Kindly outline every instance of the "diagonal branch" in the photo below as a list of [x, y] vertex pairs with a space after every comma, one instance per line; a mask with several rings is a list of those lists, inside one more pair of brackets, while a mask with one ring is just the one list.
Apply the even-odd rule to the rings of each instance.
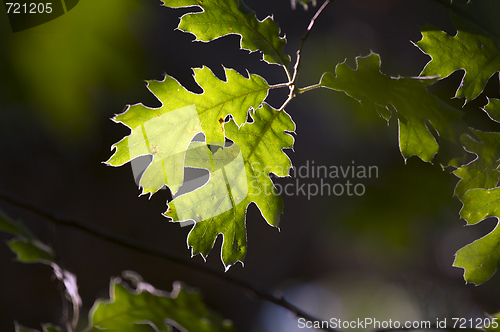
[[[0, 190], [0, 199], [44, 217], [58, 225], [63, 226], [71, 227], [111, 243], [127, 248], [132, 249], [141, 253], [161, 258], [196, 270], [230, 283], [240, 288], [250, 291], [261, 299], [275, 304], [286, 309], [298, 317], [302, 317], [309, 321], [321, 321], [320, 319], [305, 312], [288, 301], [282, 296], [278, 296], [274, 295], [257, 285], [255, 285], [248, 281], [217, 270], [208, 266], [197, 264], [176, 254], [149, 244], [134, 240], [94, 226], [80, 221], [73, 220], [59, 214], [54, 213]], [[326, 327], [321, 330], [333, 332], [342, 332], [336, 329]]]

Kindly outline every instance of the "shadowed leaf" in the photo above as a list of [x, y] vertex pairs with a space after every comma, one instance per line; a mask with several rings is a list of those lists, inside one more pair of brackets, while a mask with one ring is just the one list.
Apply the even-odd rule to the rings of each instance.
[[357, 57], [357, 69], [351, 69], [345, 62], [336, 66], [335, 76], [330, 73], [325, 73], [322, 77], [320, 83], [323, 87], [343, 92], [359, 101], [364, 105], [375, 108], [384, 119], [389, 120], [392, 112], [398, 117], [400, 150], [405, 159], [413, 155], [419, 156], [423, 161], [430, 162], [438, 151], [439, 147], [436, 139], [429, 129], [429, 124], [439, 132], [439, 137], [455, 144], [459, 142], [459, 135], [467, 130], [462, 121], [462, 112], [454, 109], [443, 103], [427, 92], [426, 87], [435, 80], [427, 78], [394, 78], [387, 76], [380, 72], [380, 57], [376, 54], [371, 54], [366, 57]]
[[[157, 289], [151, 285], [144, 282], [135, 274], [130, 278], [135, 288], [131, 289], [118, 278], [111, 281], [109, 301], [97, 300], [89, 314], [89, 325], [86, 331], [105, 331], [109, 330], [125, 332], [132, 331], [158, 331], [171, 332], [173, 326], [182, 331], [211, 332], [228, 332], [233, 331], [232, 323], [222, 318], [205, 306], [197, 292], [187, 289], [181, 283], [174, 283], [172, 292], [168, 293]], [[132, 274], [128, 270], [127, 274]]]
[[[457, 252], [453, 266], [464, 268], [464, 277], [467, 282], [471, 282], [478, 285], [489, 279], [497, 270], [500, 257], [500, 228], [497, 224], [494, 230], [485, 236], [464, 247]], [[460, 213], [461, 217], [466, 220], [468, 225], [473, 225], [489, 217], [497, 217], [497, 221], [500, 214], [500, 188], [490, 189], [473, 189], [466, 192], [460, 199], [463, 203], [463, 207]]]
[[498, 170], [500, 155], [500, 133], [483, 132], [478, 130], [470, 129], [479, 140], [473, 139], [470, 135], [464, 134], [461, 138], [462, 143], [467, 151], [476, 155], [476, 159], [454, 171], [454, 174], [461, 179], [457, 185], [454, 194], [460, 196], [470, 189], [482, 188], [487, 189], [496, 187], [500, 177], [500, 173]]
[[500, 70], [500, 44], [481, 30], [465, 20], [457, 16], [452, 17], [457, 27], [457, 34], [454, 36], [449, 36], [444, 32], [430, 25], [421, 28], [422, 38], [416, 45], [425, 53], [429, 55], [431, 59], [422, 71], [421, 76], [432, 76], [436, 75], [444, 78], [456, 71], [461, 69], [466, 70], [463, 79], [456, 93], [455, 97], [459, 98], [464, 97], [466, 103], [474, 99], [481, 94], [489, 78]]
[[272, 17], [268, 17], [261, 21], [257, 20], [254, 12], [244, 4], [243, 0], [162, 0], [165, 6], [173, 8], [192, 7], [200, 7], [204, 11], [200, 13], [189, 13], [182, 16], [178, 29], [194, 34], [197, 40], [207, 42], [231, 34], [236, 34], [241, 36], [241, 48], [251, 51], [256, 51], [261, 50], [264, 54], [264, 60], [270, 63], [274, 63], [282, 65], [286, 67], [290, 60], [289, 56], [284, 53], [284, 47], [286, 43], [286, 39], [281, 37], [278, 25], [273, 21]]

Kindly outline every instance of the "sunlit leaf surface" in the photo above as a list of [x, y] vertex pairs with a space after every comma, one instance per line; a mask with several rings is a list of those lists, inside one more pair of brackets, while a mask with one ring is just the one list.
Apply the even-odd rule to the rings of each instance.
[[195, 79], [204, 92], [200, 94], [195, 94], [187, 90], [171, 77], [166, 76], [164, 81], [150, 81], [147, 88], [163, 103], [161, 108], [149, 108], [141, 104], [131, 106], [123, 113], [115, 117], [114, 121], [123, 123], [131, 129], [132, 133], [113, 146], [116, 150], [112, 157], [106, 162], [110, 165], [120, 166], [139, 156], [152, 155], [153, 160], [144, 173], [140, 181], [144, 194], [148, 193], [153, 194], [167, 184], [174, 195], [183, 182], [185, 152], [194, 136], [198, 133], [203, 132], [208, 142], [224, 142], [224, 121], [227, 115], [231, 115], [239, 126], [246, 121], [249, 110], [258, 108], [266, 97], [269, 87], [266, 81], [258, 75], [251, 75], [247, 79], [231, 69], [225, 69], [226, 81], [219, 80], [207, 67], [195, 70]]
[[245, 222], [247, 206], [254, 201], [269, 225], [277, 227], [283, 208], [282, 200], [269, 177], [270, 172], [282, 177], [287, 176], [291, 165], [289, 158], [282, 150], [293, 146], [293, 137], [286, 133], [295, 131], [295, 125], [286, 111], [278, 111], [265, 104], [261, 107], [251, 114], [254, 122], [244, 124], [240, 129], [232, 120], [225, 125], [226, 136], [235, 143], [230, 147], [220, 148], [212, 154], [213, 150], [199, 143], [193, 146], [186, 155], [186, 166], [201, 167], [210, 170], [210, 180], [202, 187], [175, 199], [169, 203], [169, 210], [164, 214], [175, 221], [192, 220], [196, 222], [188, 237], [188, 243], [192, 248], [193, 255], [199, 253], [205, 256], [210, 252], [218, 235], [223, 234], [222, 259], [226, 268], [238, 261], [243, 261], [246, 251], [246, 229]]

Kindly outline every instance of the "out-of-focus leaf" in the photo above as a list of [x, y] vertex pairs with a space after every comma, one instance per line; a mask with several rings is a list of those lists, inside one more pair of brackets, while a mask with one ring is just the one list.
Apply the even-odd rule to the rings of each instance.
[[62, 329], [59, 327], [53, 326], [49, 324], [45, 324], [44, 326], [43, 324], [43, 331], [46, 332], [62, 332]]
[[[18, 236], [7, 242], [11, 250], [17, 254], [17, 260], [24, 263], [41, 263], [49, 265], [53, 268], [56, 278], [63, 282], [66, 293], [73, 305], [73, 324], [75, 327], [79, 316], [79, 312], [82, 302], [78, 292], [78, 288], [75, 275], [59, 266], [56, 261], [56, 257], [54, 251], [49, 246], [38, 240], [36, 236], [20, 222], [14, 222], [0, 210], [0, 229]], [[51, 327], [47, 325], [44, 330]]]
[[429, 55], [431, 59], [422, 71], [421, 76], [432, 76], [436, 75], [444, 78], [456, 71], [461, 69], [465, 70], [465, 74], [461, 83], [456, 93], [455, 97], [465, 97], [466, 103], [476, 98], [483, 90], [489, 78], [500, 70], [500, 46], [497, 41], [486, 34], [486, 33], [460, 17], [456, 16], [453, 18], [457, 28], [457, 34], [454, 36], [450, 36], [444, 32], [430, 25], [421, 28], [423, 38], [415, 44], [425, 53]]
[[296, 10], [296, 5], [299, 4], [305, 9], [303, 10], [308, 10], [308, 3], [311, 2], [313, 6], [316, 6], [316, 0], [291, 0], [291, 5], [292, 9]]
[[[54, 326], [50, 324], [42, 324], [43, 332], [62, 332], [62, 330], [60, 327]], [[15, 322], [15, 331], [18, 332], [39, 332], [38, 330], [27, 328], [18, 324], [19, 323]]]
[[467, 151], [476, 155], [476, 159], [454, 171], [454, 174], [461, 179], [456, 186], [454, 194], [461, 197], [467, 190], [472, 189], [481, 188], [488, 189], [496, 187], [500, 177], [500, 173], [498, 170], [500, 163], [500, 133], [483, 132], [471, 129], [474, 134], [480, 141], [473, 139], [470, 135], [464, 134], [461, 138], [462, 143]]
[[0, 210], [0, 230], [8, 233], [16, 235], [20, 234], [20, 230], [17, 225], [15, 225], [13, 221], [11, 221], [9, 217], [3, 213], [4, 212]]
[[194, 34], [197, 40], [207, 42], [229, 34], [236, 34], [241, 36], [241, 48], [251, 51], [256, 51], [261, 50], [264, 54], [264, 60], [270, 63], [274, 63], [282, 65], [286, 67], [290, 61], [290, 57], [284, 53], [284, 47], [286, 43], [286, 39], [280, 36], [280, 31], [278, 25], [273, 21], [272, 17], [268, 17], [262, 21], [257, 20], [254, 12], [244, 4], [243, 0], [162, 0], [165, 6], [173, 8], [192, 7], [199, 7], [204, 11], [200, 13], [189, 13], [182, 16], [178, 29]]
[[70, 300], [73, 306], [73, 319], [72, 324], [74, 327], [78, 323], [79, 317], [80, 308], [82, 305], [82, 300], [79, 294], [78, 290], [77, 279], [76, 275], [62, 268], [58, 264], [53, 263], [51, 265], [58, 280], [62, 281], [65, 287], [65, 291], [67, 296]]
[[[493, 315], [486, 315], [488, 316], [484, 321], [483, 327], [482, 328], [487, 331], [500, 331], [500, 313], [497, 313]], [[492, 318], [496, 319], [493, 322]]]
[[7, 242], [8, 245], [13, 252], [17, 254], [17, 259], [21, 262], [27, 263], [40, 262], [48, 264], [55, 262], [55, 255], [52, 249], [39, 240], [20, 222], [15, 222], [2, 211], [0, 209], [0, 230], [16, 235], [16, 237]]
[[187, 289], [181, 283], [174, 283], [172, 292], [168, 293], [157, 289], [151, 285], [139, 280], [135, 277], [132, 281], [135, 289], [131, 289], [119, 279], [112, 279], [110, 287], [110, 301], [97, 300], [89, 314], [89, 325], [86, 331], [105, 331], [109, 330], [125, 332], [132, 331], [162, 331], [167, 332], [172, 331], [171, 327], [174, 326], [182, 331], [211, 332], [233, 331], [232, 323], [222, 318], [205, 306], [197, 292]]
[[[496, 272], [500, 258], [500, 228], [497, 224], [494, 230], [485, 236], [462, 248], [457, 252], [453, 266], [464, 268], [464, 277], [467, 282], [471, 282], [477, 285], [482, 283], [489, 279]], [[468, 225], [473, 225], [483, 220], [488, 217], [496, 217], [498, 221], [500, 214], [500, 188], [490, 189], [472, 189], [466, 192], [460, 199], [463, 204], [460, 214], [462, 218], [466, 220]]]
[[21, 262], [27, 263], [42, 262], [54, 262], [55, 257], [53, 252], [50, 247], [46, 246], [41, 242], [37, 240], [33, 240], [21, 239], [16, 238], [8, 242], [9, 247], [17, 254], [17, 259]]
[[[264, 103], [262, 108], [257, 109], [252, 115], [254, 122], [245, 124], [239, 128], [233, 120], [225, 124], [226, 136], [234, 142], [233, 146], [217, 150], [212, 156], [208, 147], [203, 157], [192, 158], [189, 151], [186, 156], [186, 166], [200, 167], [204, 165], [211, 172], [209, 182], [202, 187], [175, 199], [171, 202], [165, 215], [176, 221], [192, 220], [196, 222], [188, 236], [188, 243], [192, 248], [192, 254], [200, 254], [204, 257], [210, 252], [219, 234], [223, 234], [223, 241], [221, 257], [226, 269], [237, 261], [243, 262], [246, 251], [246, 227], [245, 222], [247, 206], [254, 201], [269, 225], [277, 227], [283, 208], [283, 202], [269, 177], [271, 172], [281, 177], [288, 176], [291, 163], [288, 157], [282, 150], [293, 146], [293, 137], [287, 133], [295, 131], [295, 125], [286, 111], [278, 111]], [[194, 151], [198, 152], [199, 145], [196, 145]]]
[[[14, 103], [11, 97], [33, 106], [38, 115], [37, 120], [48, 128], [57, 138], [65, 137], [57, 142], [77, 141], [88, 137], [96, 127], [97, 113], [92, 112], [93, 96], [89, 92], [104, 83], [113, 91], [127, 90], [133, 81], [141, 79], [140, 73], [142, 52], [131, 30], [130, 19], [139, 20], [138, 12], [132, 12], [141, 2], [137, 0], [85, 0], [68, 13], [49, 22], [18, 33], [13, 33], [7, 25], [0, 25], [0, 44], [5, 52], [0, 53], [0, 85], [9, 91], [1, 96], [9, 99], [2, 101], [2, 112], [11, 111], [8, 106]], [[7, 19], [4, 11], [0, 14]]]
[[419, 156], [423, 161], [430, 162], [438, 151], [439, 147], [436, 139], [429, 129], [429, 124], [438, 131], [439, 137], [455, 144], [459, 142], [459, 134], [468, 131], [462, 120], [462, 112], [454, 109], [443, 103], [439, 102], [437, 98], [427, 92], [426, 86], [435, 80], [424, 78], [395, 78], [389, 77], [380, 72], [380, 57], [376, 54], [371, 54], [366, 57], [356, 57], [357, 69], [352, 69], [345, 63], [338, 64], [335, 71], [335, 76], [330, 73], [325, 73], [322, 77], [320, 83], [323, 87], [344, 92], [364, 104], [375, 108], [384, 119], [389, 120], [392, 111], [397, 112], [399, 128], [399, 142], [401, 153], [405, 159], [413, 155]]
[[120, 166], [139, 156], [153, 154], [153, 160], [142, 176], [140, 184], [143, 188], [143, 194], [150, 193], [151, 195], [161, 189], [164, 185], [168, 185], [173, 194], [177, 192], [183, 181], [185, 152], [193, 137], [200, 132], [204, 133], [208, 143], [224, 142], [224, 121], [227, 115], [231, 114], [239, 126], [246, 121], [249, 110], [258, 108], [266, 97], [269, 87], [266, 81], [261, 77], [253, 74], [247, 79], [231, 69], [225, 69], [226, 81], [219, 80], [207, 67], [195, 70], [195, 80], [205, 92], [201, 94], [196, 94], [187, 90], [171, 77], [166, 76], [164, 81], [150, 81], [148, 88], [163, 103], [162, 107], [153, 109], [140, 104], [131, 106], [123, 113], [117, 116], [112, 120], [122, 123], [131, 129], [132, 133], [113, 146], [117, 150], [106, 163], [113, 166]]
[[39, 330], [38, 330], [27, 328], [21, 325], [16, 322], [15, 323], [15, 331], [18, 332], [39, 332]]

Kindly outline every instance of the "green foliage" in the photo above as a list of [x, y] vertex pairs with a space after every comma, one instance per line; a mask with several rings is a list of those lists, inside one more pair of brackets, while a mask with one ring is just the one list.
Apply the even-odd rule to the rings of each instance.
[[392, 78], [380, 73], [380, 57], [376, 54], [372, 54], [366, 57], [357, 57], [357, 68], [353, 70], [343, 63], [336, 66], [335, 76], [327, 72], [321, 79], [320, 85], [327, 88], [344, 92], [366, 106], [374, 109], [388, 122], [392, 113], [397, 114], [399, 129], [399, 142], [401, 153], [405, 159], [413, 155], [419, 156], [423, 161], [430, 162], [439, 149], [436, 139], [430, 131], [428, 123], [437, 130], [441, 138], [456, 143], [461, 132], [466, 128], [461, 120], [462, 112], [451, 108], [427, 92], [426, 86], [435, 81], [430, 79], [410, 78]]
[[416, 45], [432, 58], [425, 67], [420, 75], [425, 76], [438, 76], [444, 78], [456, 71], [462, 69], [466, 71], [463, 80], [456, 93], [455, 97], [459, 98], [464, 97], [466, 103], [478, 97], [484, 89], [487, 82], [490, 77], [500, 70], [500, 46], [497, 40], [494, 39], [471, 23], [459, 17], [453, 17], [457, 28], [457, 32], [456, 36], [451, 37], [444, 32], [429, 25], [420, 29], [423, 37]]
[[488, 103], [484, 108], [484, 110], [492, 120], [496, 122], [500, 122], [500, 99], [492, 98], [488, 98]]
[[[281, 177], [287, 176], [291, 163], [288, 157], [281, 150], [285, 148], [293, 148], [293, 137], [284, 132], [294, 132], [296, 126], [286, 112], [273, 109], [267, 103], [252, 113], [253, 123], [245, 123], [240, 129], [233, 120], [225, 124], [225, 131], [228, 138], [234, 142], [234, 146], [217, 150], [214, 154], [208, 149], [204, 149], [204, 156], [195, 158], [187, 155], [186, 160], [197, 160], [196, 164], [185, 164], [189, 166], [210, 169], [210, 180], [204, 187], [181, 196], [169, 203], [169, 210], [165, 215], [176, 221], [192, 219], [196, 222], [188, 237], [188, 243], [193, 249], [193, 254], [208, 255], [218, 235], [223, 233], [222, 259], [226, 268], [238, 261], [243, 261], [246, 251], [246, 238], [245, 219], [247, 206], [252, 202], [256, 203], [266, 221], [272, 226], [278, 227], [280, 215], [283, 211], [283, 201], [277, 193], [269, 176], [271, 172]], [[224, 156], [230, 154], [230, 158]]]
[[468, 164], [457, 169], [454, 173], [457, 177], [461, 178], [455, 189], [455, 195], [460, 196], [464, 195], [467, 190], [477, 188], [495, 188], [500, 178], [500, 173], [497, 168], [500, 164], [500, 151], [498, 148], [500, 145], [500, 133], [494, 133], [484, 132], [476, 130], [472, 130], [475, 136], [478, 140], [474, 139], [469, 135], [464, 134], [461, 138], [462, 143], [467, 152], [476, 154], [477, 158]]
[[[428, 92], [428, 86], [458, 70], [465, 70], [463, 79], [455, 94], [455, 98], [465, 98], [465, 104], [481, 95], [488, 80], [500, 70], [500, 45], [497, 39], [460, 17], [454, 17], [458, 33], [453, 37], [429, 25], [421, 29], [422, 39], [415, 44], [431, 58], [418, 77], [389, 77], [381, 72], [379, 55], [372, 53], [365, 57], [356, 57], [356, 69], [349, 68], [345, 62], [336, 65], [335, 74], [324, 73], [317, 84], [302, 88], [296, 87], [300, 56], [296, 61], [292, 75], [288, 69], [290, 58], [284, 51], [286, 41], [271, 16], [259, 21], [254, 12], [240, 0], [162, 0], [165, 6], [173, 8], [199, 7], [203, 12], [190, 12], [182, 16], [178, 29], [193, 34], [196, 41], [208, 42], [233, 33], [240, 37], [240, 47], [251, 52], [262, 52], [265, 62], [280, 65], [289, 81], [270, 86], [262, 76], [251, 74], [246, 77], [231, 69], [224, 68], [225, 80], [218, 79], [208, 67], [194, 69], [194, 79], [204, 92], [198, 94], [187, 90], [174, 78], [167, 75], [163, 81], [148, 81], [148, 88], [163, 105], [153, 109], [142, 104], [133, 105], [112, 119], [130, 128], [131, 134], [113, 145], [114, 153], [106, 163], [112, 166], [121, 166], [140, 156], [152, 155], [152, 161], [140, 178], [141, 193], [152, 195], [167, 185], [173, 196], [164, 215], [174, 222], [195, 221], [187, 240], [193, 255], [200, 254], [204, 258], [210, 253], [220, 233], [223, 237], [221, 257], [226, 270], [233, 264], [243, 261], [247, 250], [246, 213], [249, 205], [255, 203], [269, 226], [278, 227], [284, 207], [270, 176], [287, 177], [292, 164], [283, 149], [293, 149], [295, 124], [285, 108], [295, 95], [320, 87], [344, 93], [377, 113], [388, 122], [393, 117], [397, 118], [400, 150], [404, 160], [414, 155], [426, 162], [438, 161], [444, 168], [451, 166], [459, 181], [453, 193], [464, 203], [460, 215], [471, 226], [489, 217], [500, 219], [500, 132], [483, 132], [472, 127], [463, 119], [463, 113]], [[158, 290], [133, 273], [127, 271], [124, 275], [132, 287], [120, 279], [112, 279], [110, 287], [110, 301], [97, 300], [90, 313], [87, 331], [108, 330], [131, 331], [172, 331], [172, 327], [189, 331], [233, 331], [232, 324], [205, 306], [198, 293], [176, 282], [171, 293]], [[59, 267], [54, 251], [38, 239], [24, 226], [11, 220], [0, 211], [0, 229], [15, 236], [7, 243], [21, 263], [40, 262], [51, 266], [73, 305], [73, 328], [77, 325], [81, 304], [75, 275]], [[464, 269], [464, 280], [477, 284], [485, 282], [496, 272], [500, 258], [500, 229], [498, 225], [490, 233], [459, 250], [453, 265]], [[202, 169], [209, 171], [209, 182], [191, 192], [180, 193], [186, 167]], [[288, 99], [276, 110], [266, 102], [269, 89], [284, 88], [290, 91]], [[500, 123], [500, 100], [491, 98], [483, 109], [492, 121]], [[50, 325], [41, 325], [44, 332], [62, 331]], [[292, 7], [299, 3], [307, 8], [308, 0], [292, 0]], [[204, 142], [192, 141], [198, 133], [204, 133]], [[466, 152], [477, 156], [465, 165]], [[31, 331], [15, 323], [16, 332]], [[446, 146], [455, 148], [454, 152], [444, 151]], [[67, 83], [63, 80], [54, 86]]]
[[[153, 155], [153, 160], [142, 176], [140, 183], [144, 193], [154, 194], [166, 184], [174, 196], [183, 182], [184, 167], [199, 167], [210, 171], [210, 180], [206, 185], [190, 193], [175, 197], [165, 215], [175, 222], [189, 220], [197, 222], [188, 236], [188, 245], [192, 247], [192, 253], [207, 256], [214, 244], [218, 235], [223, 234], [222, 260], [226, 268], [245, 258], [247, 242], [245, 221], [247, 206], [254, 201], [268, 224], [277, 227], [283, 208], [283, 203], [269, 177], [271, 172], [280, 177], [287, 176], [292, 163], [281, 149], [293, 147], [293, 138], [284, 132], [293, 132], [296, 126], [284, 109], [276, 110], [263, 103], [271, 86], [260, 76], [251, 73], [247, 79], [231, 69], [225, 69], [226, 81], [221, 81], [206, 67], [195, 69], [195, 80], [203, 90], [203, 94], [195, 94], [188, 91], [168, 75], [163, 82], [149, 81], [149, 89], [163, 103], [161, 108], [153, 109], [140, 105], [133, 105], [125, 112], [115, 117], [114, 121], [123, 123], [132, 129], [132, 134], [114, 145], [116, 152], [106, 163], [115, 166], [120, 166], [141, 155]], [[255, 15], [242, 1], [230, 0], [206, 0], [200, 1], [182, 0], [178, 1], [163, 1], [165, 5], [173, 8], [197, 6], [203, 8], [203, 13], [189, 13], [182, 17], [179, 29], [193, 33], [199, 40], [207, 42], [229, 34], [241, 35], [241, 47], [251, 51], [261, 50], [267, 62], [281, 65], [286, 72], [289, 58], [283, 51], [286, 40], [279, 36], [279, 28], [270, 17], [258, 22]], [[199, 144], [189, 145], [195, 135], [202, 132], [206, 139], [205, 148]], [[226, 138], [235, 143], [232, 148], [225, 147]], [[253, 117], [253, 122], [246, 122], [249, 116]], [[228, 115], [232, 119], [226, 123]], [[221, 149], [216, 153], [216, 145]]]
[[[57, 279], [61, 281], [64, 286], [65, 294], [71, 302], [73, 306], [73, 325], [75, 326], [79, 316], [79, 309], [81, 305], [81, 299], [78, 292], [78, 287], [76, 281], [76, 276], [70, 272], [60, 267], [57, 263], [56, 256], [53, 250], [47, 245], [41, 241], [21, 222], [15, 222], [0, 210], [0, 230], [17, 236], [6, 242], [13, 252], [17, 254], [17, 261], [25, 263], [42, 263], [51, 266]], [[50, 325], [43, 325], [43, 331], [47, 332], [58, 331]], [[16, 331], [29, 331], [16, 323]]]
[[223, 319], [206, 307], [202, 301], [198, 292], [187, 289], [180, 283], [174, 283], [172, 292], [168, 293], [157, 289], [151, 285], [142, 281], [141, 277], [127, 270], [123, 275], [133, 283], [133, 289], [131, 289], [119, 278], [112, 280], [110, 286], [110, 301], [97, 300], [91, 311], [89, 317], [89, 325], [86, 331], [116, 330], [125, 332], [132, 331], [161, 331], [168, 332], [172, 331], [172, 327], [182, 330], [190, 331], [211, 332], [233, 331], [232, 322]]
[[153, 109], [140, 104], [132, 106], [123, 113], [117, 116], [113, 120], [124, 124], [132, 130], [132, 134], [114, 145], [116, 152], [107, 162], [111, 166], [120, 166], [139, 156], [153, 154], [153, 161], [146, 170], [141, 179], [140, 184], [143, 188], [143, 194], [149, 193], [153, 194], [167, 184], [175, 195], [183, 181], [184, 156], [190, 142], [197, 133], [203, 132], [210, 144], [224, 141], [224, 120], [230, 113], [239, 126], [245, 122], [249, 108], [258, 108], [267, 95], [269, 86], [265, 80], [257, 75], [251, 75], [247, 79], [231, 69], [226, 69], [226, 82], [220, 80], [206, 67], [195, 69], [195, 80], [205, 92], [196, 94], [186, 90], [173, 77], [166, 76], [164, 82], [152, 81], [148, 82], [149, 89], [163, 104], [161, 108]]
[[[110, 287], [110, 301], [97, 300], [89, 315], [89, 325], [85, 331], [101, 330], [138, 331], [159, 331], [170, 332], [173, 326], [187, 331], [214, 332], [234, 332], [231, 321], [222, 318], [206, 306], [202, 301], [199, 293], [186, 287], [180, 283], [176, 282], [171, 293], [158, 290], [148, 283], [143, 282], [142, 277], [132, 271], [125, 271], [123, 276], [132, 283], [134, 289], [130, 289], [127, 285], [118, 278], [112, 279]], [[17, 253], [19, 261], [24, 263], [39, 262], [51, 265], [55, 275], [64, 285], [66, 295], [73, 305], [73, 319], [70, 325], [74, 328], [78, 325], [79, 316], [79, 309], [82, 303], [76, 282], [76, 276], [70, 272], [61, 268], [56, 262], [55, 255], [51, 249], [36, 238], [22, 223], [13, 221], [4, 213], [0, 209], [0, 230], [18, 236], [8, 243], [12, 250]], [[61, 328], [46, 324], [42, 324], [43, 332], [62, 332]], [[15, 332], [37, 332], [39, 331], [24, 327], [15, 322]]]
[[[283, 203], [268, 175], [287, 176], [292, 163], [281, 150], [293, 147], [293, 138], [286, 133], [295, 131], [295, 124], [283, 109], [296, 95], [320, 87], [342, 92], [375, 111], [388, 122], [393, 115], [398, 121], [400, 150], [405, 160], [414, 154], [426, 162], [438, 161], [443, 167], [451, 166], [459, 180], [454, 194], [461, 198], [467, 211], [469, 193], [478, 188], [491, 189], [496, 187], [500, 178], [499, 162], [500, 133], [483, 132], [470, 127], [463, 117], [463, 113], [428, 92], [427, 86], [462, 68], [466, 72], [455, 97], [465, 97], [466, 103], [481, 94], [488, 79], [500, 69], [498, 42], [477, 27], [461, 18], [455, 18], [458, 33], [453, 38], [431, 26], [421, 28], [423, 38], [416, 45], [432, 58], [419, 77], [404, 78], [387, 76], [380, 72], [381, 57], [374, 53], [356, 59], [356, 69], [349, 68], [345, 62], [337, 65], [334, 74], [324, 73], [318, 84], [298, 89], [294, 84], [299, 68], [298, 58], [291, 76], [287, 68], [289, 57], [284, 54], [285, 39], [280, 36], [279, 28], [270, 17], [261, 22], [241, 0], [164, 0], [164, 5], [172, 8], [199, 7], [204, 11], [183, 15], [178, 29], [194, 34], [197, 40], [207, 42], [229, 34], [241, 36], [241, 48], [253, 51], [262, 51], [267, 62], [281, 65], [289, 80], [270, 87], [262, 77], [253, 74], [246, 78], [226, 68], [226, 82], [219, 81], [207, 67], [195, 70], [195, 79], [204, 92], [200, 94], [190, 93], [168, 75], [163, 82], [149, 82], [149, 88], [164, 105], [155, 110], [141, 105], [131, 106], [126, 112], [113, 119], [131, 128], [132, 134], [113, 146], [117, 149], [107, 164], [119, 166], [138, 156], [150, 154], [153, 159], [140, 181], [144, 193], [154, 193], [166, 184], [175, 196], [164, 215], [176, 222], [191, 220], [196, 222], [187, 238], [193, 254], [209, 255], [219, 233], [223, 235], [222, 260], [226, 268], [244, 259], [247, 244], [245, 220], [247, 206], [254, 201], [267, 222], [277, 228]], [[491, 252], [495, 250], [493, 242], [482, 239], [459, 251], [455, 265], [465, 267], [465, 279], [474, 283], [492, 274], [487, 265], [468, 264], [463, 258], [472, 247]], [[184, 166], [209, 170], [209, 181], [203, 186], [189, 193], [175, 195], [182, 184]], [[277, 111], [264, 103], [270, 88], [290, 88], [289, 98]], [[500, 118], [500, 101], [492, 98], [484, 109], [494, 122]], [[207, 142], [192, 142], [192, 138], [201, 131]], [[465, 164], [466, 152], [477, 155], [473, 161]], [[246, 122], [250, 113], [254, 121]], [[228, 146], [225, 140], [230, 140], [234, 145]], [[494, 234], [486, 239], [496, 238]]]
[[197, 41], [201, 41], [208, 42], [223, 36], [231, 34], [236, 34], [241, 36], [241, 48], [251, 51], [262, 51], [264, 55], [264, 60], [268, 62], [282, 65], [286, 67], [290, 60], [289, 56], [284, 53], [284, 47], [286, 43], [286, 39], [280, 36], [279, 28], [272, 18], [268, 17], [262, 21], [257, 20], [254, 12], [244, 4], [243, 0], [162, 0], [165, 6], [173, 8], [192, 7], [198, 7], [204, 10], [202, 13], [192, 13], [182, 16], [178, 29], [195, 35]]
[[[500, 257], [500, 227], [497, 225], [494, 230], [485, 236], [464, 247], [458, 251], [453, 265], [464, 268], [465, 272], [464, 276], [467, 281], [477, 284], [481, 284], [490, 278], [497, 270]], [[472, 225], [477, 223], [488, 217], [495, 217], [498, 219], [500, 215], [500, 188], [490, 189], [474, 189], [467, 191], [461, 199], [463, 203], [463, 207], [460, 213], [461, 217], [465, 219], [468, 225]]]

